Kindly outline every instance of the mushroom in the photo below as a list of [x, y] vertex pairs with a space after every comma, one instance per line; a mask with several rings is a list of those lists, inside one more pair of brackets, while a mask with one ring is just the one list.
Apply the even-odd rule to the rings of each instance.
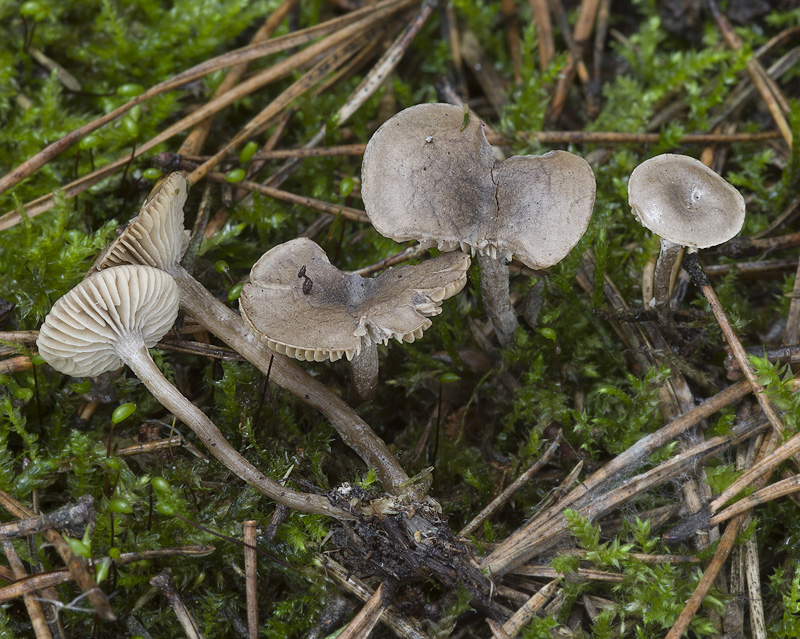
[[682, 264], [705, 298], [769, 422], [778, 434], [783, 435], [784, 426], [776, 409], [757, 376], [756, 372], [697, 258], [697, 249], [715, 246], [732, 239], [740, 230], [744, 222], [745, 206], [744, 200], [738, 190], [712, 170], [696, 159], [679, 154], [663, 154], [647, 160], [634, 169], [629, 180], [629, 202], [635, 215], [644, 226], [661, 237], [661, 248], [654, 275], [654, 302], [659, 322], [679, 339], [670, 307], [670, 286], [671, 274], [682, 247], [688, 247], [689, 253]]
[[715, 172], [696, 159], [679, 154], [663, 154], [647, 160], [635, 168], [630, 177], [628, 186], [629, 202], [633, 213], [642, 225], [661, 238], [660, 251], [654, 274], [654, 296], [652, 301], [659, 323], [674, 337], [678, 336], [670, 305], [670, 290], [673, 271], [683, 246], [693, 250], [712, 247], [732, 239], [742, 227], [745, 213], [744, 199], [738, 191]]
[[508, 262], [515, 255], [526, 265], [534, 269], [548, 268], [563, 259], [580, 239], [588, 226], [594, 202], [595, 184], [593, 172], [585, 160], [565, 151], [552, 151], [542, 156], [516, 156], [497, 163], [479, 119], [450, 104], [422, 104], [405, 109], [385, 122], [367, 143], [362, 166], [362, 195], [368, 217], [380, 233], [397, 241], [414, 239], [447, 252], [455, 248], [476, 253], [481, 267], [481, 288], [485, 307], [502, 345], [509, 345], [518, 322], [509, 298]]
[[343, 272], [331, 264], [322, 248], [308, 238], [298, 238], [275, 247], [264, 254], [252, 268], [249, 283], [243, 287], [240, 302], [242, 316], [253, 331], [273, 350], [302, 361], [335, 361], [345, 357], [350, 361], [352, 370], [351, 403], [358, 404], [373, 397], [378, 379], [377, 343], [386, 345], [392, 337], [400, 342], [414, 342], [431, 324], [429, 317], [441, 312], [441, 302], [459, 292], [466, 283], [470, 257], [458, 251], [441, 255], [415, 266], [407, 265], [389, 269], [376, 278], [367, 278]]
[[37, 341], [39, 352], [46, 361], [59, 372], [74, 376], [95, 376], [127, 364], [159, 402], [188, 426], [223, 465], [267, 496], [282, 504], [298, 510], [342, 518], [350, 518], [345, 512], [332, 506], [323, 496], [299, 493], [283, 486], [261, 473], [230, 445], [210, 419], [186, 398], [165, 378], [148, 353], [173, 325], [179, 309], [179, 290], [169, 274], [147, 266], [118, 266], [92, 275], [56, 302], [42, 325]]
[[370, 468], [374, 468], [385, 490], [396, 495], [416, 489], [408, 483], [409, 478], [395, 456], [367, 423], [362, 420], [349, 405], [324, 385], [306, 373], [290, 359], [275, 353], [253, 335], [240, 317], [211, 294], [179, 264], [187, 245], [183, 208], [187, 195], [187, 182], [178, 172], [169, 175], [139, 213], [95, 262], [91, 272], [122, 264], [144, 264], [163, 270], [174, 278], [180, 292], [180, 304], [192, 317], [257, 367], [273, 381], [327, 416], [346, 444], [356, 452]]

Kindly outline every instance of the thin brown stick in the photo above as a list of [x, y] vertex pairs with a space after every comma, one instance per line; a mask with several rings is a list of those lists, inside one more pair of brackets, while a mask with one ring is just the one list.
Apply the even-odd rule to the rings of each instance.
[[[333, 215], [338, 215], [354, 221], [369, 224], [369, 219], [363, 211], [341, 205], [336, 205], [309, 197], [297, 195], [289, 192], [263, 185], [257, 182], [246, 180], [242, 180], [236, 184], [245, 189], [258, 192], [278, 200], [312, 208]], [[225, 183], [225, 174], [212, 172], [207, 175], [208, 179], [218, 182]]]
[[176, 615], [186, 635], [187, 639], [204, 639], [204, 636], [183, 602], [175, 587], [170, 569], [166, 568], [160, 573], [150, 579], [150, 584], [157, 587], [162, 593], [169, 603]]
[[413, 259], [417, 259], [425, 255], [429, 251], [417, 243], [392, 255], [382, 259], [373, 264], [351, 272], [364, 277], [386, 269], [390, 267]]
[[[89, 572], [88, 567], [84, 559], [74, 554], [69, 546], [57, 531], [49, 529], [42, 532], [48, 542], [53, 545], [68, 568], [72, 576], [81, 590], [88, 598], [97, 614], [104, 620], [113, 621], [117, 618], [105, 593], [96, 585]], [[3, 491], [0, 491], [0, 505], [17, 518], [27, 518], [35, 516], [34, 512], [27, 508]]]
[[[29, 615], [36, 639], [52, 639], [52, 635], [45, 619], [41, 604], [32, 594], [29, 593], [22, 596]], [[16, 579], [24, 579], [27, 575], [24, 566], [11, 541], [2, 541], [3, 549], [6, 556], [13, 574]]]
[[554, 58], [555, 52], [555, 47], [552, 28], [552, 24], [547, 0], [528, 0], [533, 20], [536, 27], [538, 43], [540, 69], [544, 72]]
[[748, 590], [748, 599], [750, 614], [751, 630], [753, 639], [767, 639], [767, 635], [760, 581], [761, 581], [757, 534], [754, 532], [745, 543], [745, 571]]
[[762, 385], [758, 382], [755, 372], [737, 335], [730, 323], [724, 310], [714, 290], [697, 261], [697, 253], [690, 253], [684, 261], [684, 267], [691, 275], [695, 284], [701, 291], [709, 305], [721, 330], [755, 395], [764, 414], [778, 435], [783, 436], [784, 426], [773, 404]]
[[146, 454], [153, 453], [183, 445], [184, 441], [183, 436], [173, 436], [168, 438], [134, 445], [128, 447], [120, 448], [115, 451], [115, 455], [123, 457], [131, 456], [141, 454]]
[[466, 64], [478, 82], [484, 94], [491, 104], [498, 117], [502, 116], [502, 111], [508, 103], [508, 92], [503, 79], [496, 70], [492, 60], [488, 57], [475, 34], [470, 31], [464, 31], [461, 37], [463, 58]]
[[[23, 596], [27, 593], [43, 590], [67, 583], [73, 579], [68, 569], [61, 569], [42, 573], [35, 573], [6, 586], [0, 588], [0, 603], [12, 600]], [[116, 565], [121, 566], [140, 561], [169, 558], [170, 557], [187, 557], [207, 555], [215, 550], [214, 546], [207, 545], [205, 546], [192, 546], [162, 549], [140, 552], [124, 553], [113, 561]]]
[[[701, 561], [698, 557], [690, 555], [661, 555], [641, 553], [629, 553], [630, 557], [634, 558], [643, 563], [651, 564], [666, 563], [697, 563]], [[572, 548], [570, 549], [558, 549], [557, 554], [562, 555], [570, 555], [580, 557], [585, 557], [590, 551], [579, 548]], [[522, 573], [517, 573], [518, 568], [511, 574], [524, 574]], [[605, 534], [605, 526], [603, 526], [603, 531]]]
[[[769, 454], [763, 457], [760, 461], [745, 472], [708, 505], [712, 515], [721, 509], [724, 504], [735, 496], [741, 491], [752, 485], [755, 481], [769, 473], [781, 463], [800, 451], [800, 432], [788, 440]], [[784, 485], [777, 489], [791, 488], [790, 480], [785, 480], [786, 484], [779, 482], [775, 486]], [[789, 490], [783, 494], [790, 494], [795, 491]], [[731, 508], [737, 507], [735, 503]]]
[[744, 262], [720, 264], [705, 266], [704, 270], [709, 277], [719, 277], [724, 276], [732, 272], [736, 272], [738, 277], [752, 279], [776, 279], [785, 277], [786, 273], [797, 268], [798, 262], [796, 259], [777, 259], [773, 260], [763, 260], [752, 262]]
[[[284, 0], [267, 19], [251, 40], [251, 45], [263, 42], [269, 38], [300, 0]], [[199, 152], [203, 145], [211, 129], [214, 117], [212, 116], [196, 125], [179, 149], [178, 154], [187, 154]], [[231, 67], [225, 77], [217, 88], [213, 97], [217, 97], [232, 89], [238, 82], [247, 69], [248, 63], [244, 62]]]
[[571, 29], [561, 0], [549, 0], [551, 12], [554, 17], [556, 22], [561, 30], [561, 34], [569, 52], [570, 58], [566, 64], [574, 66], [578, 76], [583, 84], [587, 84], [590, 80], [590, 76], [587, 68], [583, 60], [583, 54], [573, 37]]
[[[325, 575], [349, 593], [366, 602], [374, 594], [374, 590], [340, 564], [325, 554], [317, 554], [316, 559], [325, 571]], [[402, 639], [430, 639], [428, 635], [409, 621], [405, 615], [401, 615], [394, 606], [389, 606], [380, 617], [380, 621], [385, 624]]]
[[704, 571], [703, 576], [679, 616], [664, 639], [678, 639], [684, 635], [690, 623], [723, 566], [733, 546], [742, 524], [744, 515], [733, 519], [729, 524], [724, 532], [711, 561]]
[[14, 521], [0, 524], [0, 540], [7, 540], [39, 533], [46, 529], [68, 527], [83, 527], [88, 520], [94, 516], [94, 499], [89, 495], [84, 495], [74, 504], [69, 504], [46, 514], [40, 513], [35, 516]]
[[517, 6], [514, 0], [502, 0], [502, 11], [503, 19], [506, 29], [506, 38], [508, 45], [508, 49], [511, 61], [513, 77], [515, 85], [520, 85], [522, 81], [521, 71], [522, 61], [519, 27], [519, 19]]
[[257, 555], [255, 549], [257, 542], [257, 521], [253, 520], [243, 522], [244, 561], [246, 585], [246, 601], [249, 639], [258, 639], [259, 632], [258, 619], [257, 567]]
[[[548, 144], [574, 143], [579, 144], [603, 144], [626, 143], [651, 144], [660, 141], [661, 135], [656, 133], [601, 132], [593, 131], [519, 131], [518, 135], [528, 140]], [[305, 147], [294, 149], [278, 149], [271, 151], [261, 150], [254, 155], [254, 160], [269, 160], [295, 158], [344, 156], [362, 156], [367, 144], [349, 144], [329, 147]], [[756, 142], [780, 138], [780, 131], [767, 131], [755, 133], [719, 133], [687, 134], [677, 139], [679, 144], [688, 144]], [[511, 144], [512, 140], [497, 134], [490, 134], [486, 137], [491, 144], [501, 146]], [[186, 159], [193, 161], [204, 161], [209, 156], [199, 156], [185, 155]]]
[[[792, 149], [792, 132], [786, 119], [784, 113], [789, 111], [788, 103], [772, 80], [757, 59], [753, 57], [746, 62], [748, 75], [759, 92], [783, 137], [788, 147]], [[740, 49], [742, 45], [741, 39], [721, 12], [715, 0], [706, 0], [712, 15], [729, 48], [736, 50]]]
[[[747, 519], [747, 513], [735, 516], [731, 519], [719, 543], [711, 561], [706, 568], [700, 581], [667, 635], [664, 639], [677, 639], [685, 633], [690, 623], [723, 566], [734, 545], [735, 540]], [[777, 435], [773, 431], [770, 437], [764, 437], [758, 457], [762, 457]], [[770, 476], [766, 474], [753, 482], [757, 489], [762, 488]]]
[[[619, 583], [625, 580], [625, 574], [583, 568], [579, 568], [574, 572], [570, 573], [570, 580], [575, 579], [575, 581], [595, 581], [615, 583]], [[516, 568], [508, 573], [510, 574], [531, 577], [557, 579], [563, 575], [550, 566], [534, 565], [524, 565]]]
[[592, 77], [587, 89], [587, 114], [590, 118], [594, 118], [599, 114], [600, 106], [601, 80], [605, 47], [608, 33], [608, 28], [611, 12], [611, 0], [600, 0], [597, 15], [594, 43]]
[[12, 374], [32, 369], [33, 365], [29, 356], [26, 355], [22, 355], [0, 361], [0, 374]]
[[[567, 59], [567, 64], [562, 70], [546, 116], [546, 122], [556, 122], [560, 116], [566, 103], [566, 98], [577, 70], [578, 61], [571, 52]], [[591, 30], [595, 20], [600, 0], [585, 0], [581, 6], [572, 36], [577, 45], [580, 49], [591, 34]]]
[[800, 338], [800, 260], [798, 260], [795, 279], [792, 292], [793, 296], [791, 300], [782, 342], [785, 345], [797, 343]]
[[28, 346], [34, 345], [38, 337], [38, 330], [34, 330], [30, 331], [0, 331], [0, 343], [5, 342]]
[[503, 625], [502, 629], [507, 636], [512, 639], [521, 631], [544, 606], [555, 593], [558, 587], [559, 579], [554, 579], [537, 592], [521, 607], [517, 610], [507, 622]]
[[367, 639], [375, 626], [378, 622], [382, 614], [391, 601], [395, 588], [391, 582], [382, 582], [356, 616], [352, 619], [342, 633], [338, 635], [338, 639]]
[[561, 500], [570, 490], [579, 476], [584, 464], [582, 459], [575, 466], [553, 491], [549, 493], [540, 506], [540, 510], [544, 510], [548, 508], [553, 504]]
[[458, 537], [464, 537], [477, 529], [483, 522], [491, 517], [524, 485], [547, 463], [557, 450], [561, 443], [561, 434], [560, 431], [554, 440], [538, 460], [534, 463], [495, 498], [470, 522], [458, 533]]

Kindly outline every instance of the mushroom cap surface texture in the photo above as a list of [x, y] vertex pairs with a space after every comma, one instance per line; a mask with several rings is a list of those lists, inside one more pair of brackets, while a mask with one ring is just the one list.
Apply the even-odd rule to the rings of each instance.
[[649, 159], [635, 168], [630, 177], [628, 186], [629, 202], [634, 214], [643, 226], [662, 238], [683, 246], [698, 248], [707, 248], [718, 245], [731, 239], [741, 230], [745, 215], [745, 203], [740, 193], [722, 177], [695, 158], [677, 154], [662, 154]]
[[95, 261], [89, 274], [105, 268], [126, 264], [134, 264], [145, 265], [161, 269], [167, 269], [180, 262], [188, 246], [190, 234], [184, 227], [184, 216], [183, 207], [187, 199], [188, 186], [184, 177], [178, 172], [173, 172], [166, 178], [151, 197], [143, 204], [142, 208], [123, 231], [103, 252]]
[[164, 272], [150, 267], [129, 265], [106, 269], [87, 278], [55, 303], [40, 330], [37, 346], [42, 357], [59, 372], [74, 376], [95, 376], [124, 365], [118, 349], [127, 342], [143, 339], [147, 348], [151, 348], [169, 331], [177, 316], [179, 305], [179, 291], [172, 277]]
[[273, 248], [263, 255], [252, 268], [249, 282], [242, 289], [240, 304], [242, 315], [253, 332], [273, 350], [302, 361], [335, 361], [344, 356], [349, 360], [360, 354], [362, 347], [373, 343], [387, 343], [390, 338], [413, 343], [432, 324], [428, 317], [439, 313], [441, 302], [460, 291], [466, 283], [470, 257], [460, 252], [446, 253], [415, 266], [405, 265], [389, 269], [374, 279], [344, 273], [331, 264], [323, 250], [308, 238], [298, 238]]
[[443, 251], [458, 248], [509, 258], [514, 255], [531, 268], [546, 268], [563, 259], [580, 239], [588, 226], [595, 198], [595, 177], [588, 163], [576, 155], [562, 151], [553, 151], [541, 156], [515, 156], [498, 163], [483, 132], [483, 125], [475, 115], [470, 115], [464, 127], [465, 113], [461, 108], [444, 104], [422, 104], [405, 109], [385, 122], [373, 135], [366, 147], [362, 167], [362, 195], [367, 215], [380, 233], [397, 241], [415, 239], [429, 246], [435, 245]]

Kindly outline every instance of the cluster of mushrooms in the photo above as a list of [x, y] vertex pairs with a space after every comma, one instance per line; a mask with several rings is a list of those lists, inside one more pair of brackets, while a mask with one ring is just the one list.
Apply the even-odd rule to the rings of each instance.
[[[171, 173], [111, 246], [98, 258], [86, 279], [54, 304], [41, 329], [37, 343], [41, 356], [58, 371], [72, 376], [95, 376], [127, 364], [162, 405], [194, 431], [218, 461], [269, 497], [291, 508], [343, 518], [353, 517], [323, 496], [297, 492], [265, 476], [228, 443], [212, 421], [167, 381], [147, 352], [171, 329], [180, 308], [284, 387], [297, 394], [331, 418], [344, 439], [377, 473], [387, 492], [396, 494], [409, 483], [406, 474], [381, 440], [345, 404], [282, 355], [302, 361], [349, 360], [352, 370], [351, 405], [372, 398], [378, 381], [378, 346], [392, 339], [409, 342], [419, 339], [444, 301], [465, 287], [471, 255], [480, 261], [482, 299], [501, 345], [510, 344], [518, 322], [509, 295], [508, 263], [514, 256], [531, 269], [548, 268], [563, 259], [586, 232], [594, 205], [595, 179], [588, 162], [570, 153], [555, 150], [542, 156], [516, 156], [499, 162], [484, 135], [481, 121], [448, 104], [423, 104], [406, 109], [381, 125], [367, 146], [362, 167], [362, 194], [367, 214], [378, 232], [397, 241], [416, 240], [427, 247], [437, 247], [442, 253], [417, 265], [397, 266], [372, 279], [339, 271], [315, 242], [302, 237], [272, 248], [254, 265], [240, 298], [241, 317], [229, 309], [192, 277], [180, 264], [188, 243], [183, 211], [189, 186], [179, 173]], [[663, 239], [655, 277], [655, 309], [666, 326], [673, 320], [669, 306], [670, 281], [679, 247], [703, 248], [729, 240], [742, 226], [745, 204], [737, 191], [700, 162], [684, 156], [662, 154], [642, 164], [631, 174], [629, 200], [637, 219]]]

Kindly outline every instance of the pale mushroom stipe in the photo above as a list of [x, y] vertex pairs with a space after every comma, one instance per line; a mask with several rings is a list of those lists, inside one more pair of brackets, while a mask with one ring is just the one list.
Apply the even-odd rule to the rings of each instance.
[[670, 306], [670, 288], [673, 272], [682, 248], [701, 249], [716, 246], [733, 238], [742, 227], [745, 215], [745, 201], [736, 189], [715, 172], [698, 160], [688, 156], [675, 154], [663, 154], [649, 159], [635, 168], [630, 177], [628, 186], [629, 202], [633, 213], [643, 226], [661, 238], [660, 252], [656, 265], [653, 284], [654, 294], [653, 302], [660, 324], [675, 337], [677, 333]]
[[290, 359], [275, 353], [253, 335], [239, 316], [215, 297], [181, 266], [180, 261], [188, 243], [184, 223], [183, 207], [187, 197], [187, 182], [178, 172], [169, 175], [123, 232], [96, 261], [92, 271], [120, 264], [143, 264], [159, 268], [173, 277], [180, 291], [180, 304], [194, 319], [257, 367], [275, 383], [312, 406], [328, 417], [345, 443], [359, 455], [370, 468], [375, 468], [379, 479], [386, 491], [396, 495], [407, 491], [408, 476], [388, 447], [346, 403], [323, 384], [306, 373]]
[[466, 122], [463, 109], [447, 104], [423, 104], [407, 108], [384, 123], [367, 143], [362, 166], [362, 195], [367, 214], [378, 232], [397, 241], [415, 240], [446, 252], [457, 248], [478, 255], [482, 276], [482, 292], [486, 309], [502, 344], [509, 344], [518, 321], [509, 300], [507, 262], [515, 256], [532, 269], [548, 268], [563, 259], [582, 237], [589, 224], [595, 197], [595, 178], [590, 166], [584, 159], [565, 151], [552, 151], [542, 156], [516, 156], [500, 162], [496, 161], [479, 119], [471, 114]]
[[240, 302], [241, 314], [252, 330], [274, 350], [302, 361], [335, 361], [344, 357], [351, 362], [352, 376], [351, 398], [354, 405], [370, 398], [374, 393], [378, 376], [377, 343], [387, 344], [393, 338], [400, 342], [414, 342], [431, 324], [429, 317], [441, 313], [441, 302], [459, 292], [465, 286], [470, 257], [460, 252], [448, 253], [413, 266], [407, 265], [391, 268], [374, 279], [342, 272], [330, 263], [326, 254], [317, 244], [306, 238], [299, 238], [273, 248], [262, 256], [251, 270], [250, 282], [243, 287]]
[[147, 266], [126, 265], [106, 269], [89, 277], [56, 302], [42, 325], [37, 342], [40, 354], [57, 371], [74, 376], [95, 376], [127, 364], [158, 401], [192, 430], [202, 441], [206, 447], [223, 465], [264, 494], [278, 502], [301, 511], [346, 518], [348, 514], [332, 506], [323, 496], [299, 493], [283, 486], [261, 473], [230, 445], [219, 430], [204, 413], [181, 394], [162, 374], [148, 352], [167, 332], [175, 321], [179, 308], [179, 291], [172, 277], [160, 270]]

